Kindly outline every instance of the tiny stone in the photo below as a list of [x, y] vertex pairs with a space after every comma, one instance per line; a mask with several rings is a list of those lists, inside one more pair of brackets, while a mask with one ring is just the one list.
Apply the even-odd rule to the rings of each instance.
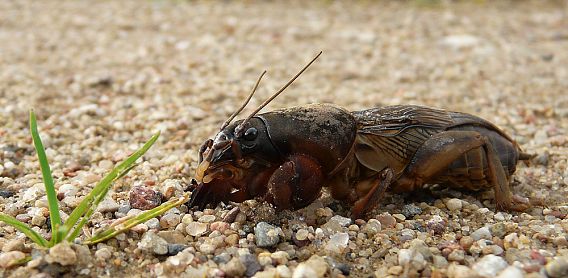
[[109, 197], [105, 198], [104, 198], [102, 202], [98, 205], [97, 210], [98, 211], [102, 213], [113, 212], [114, 212], [118, 211], [119, 207], [119, 204], [111, 198]]
[[200, 222], [205, 223], [210, 223], [215, 221], [216, 217], [213, 215], [204, 215], [198, 218], [199, 223]]
[[557, 258], [553, 260], [546, 264], [545, 269], [548, 276], [553, 278], [566, 277], [568, 276], [568, 257], [557, 257]]
[[393, 266], [388, 269], [388, 273], [392, 275], [397, 275], [397, 276], [401, 274], [403, 272], [403, 268], [404, 267], [396, 265], [398, 266]]
[[256, 245], [260, 247], [269, 247], [274, 246], [278, 243], [280, 239], [281, 229], [273, 226], [265, 222], [260, 222], [254, 227], [254, 232], [256, 240]]
[[46, 223], [47, 218], [42, 215], [36, 215], [32, 217], [31, 222], [32, 225], [41, 227], [42, 226]]
[[254, 277], [257, 278], [279, 278], [278, 275], [276, 268], [267, 268], [263, 271], [257, 272]]
[[448, 256], [448, 260], [450, 261], [463, 262], [465, 258], [465, 254], [464, 250], [453, 250]]
[[453, 199], [449, 199], [446, 203], [446, 207], [451, 211], [460, 211], [462, 208], [462, 202], [460, 199], [452, 198]]
[[383, 214], [376, 216], [377, 220], [381, 223], [381, 226], [387, 228], [391, 228], [395, 227], [396, 223], [396, 219], [392, 216], [390, 214], [386, 213], [387, 214]]
[[465, 250], [469, 250], [469, 248], [473, 245], [474, 241], [472, 237], [468, 236], [463, 236], [460, 240], [459, 242], [461, 247]]
[[186, 232], [190, 235], [195, 237], [203, 235], [207, 233], [208, 229], [208, 224], [199, 222], [190, 222], [186, 227]]
[[307, 230], [303, 229], [299, 229], [296, 233], [296, 239], [300, 241], [306, 240], [308, 238], [309, 232]]
[[497, 277], [498, 278], [523, 278], [524, 276], [523, 271], [518, 268], [514, 266], [509, 266], [502, 271], [501, 271]]
[[25, 242], [23, 238], [19, 238], [19, 239], [8, 241], [2, 248], [2, 252], [19, 251], [24, 251], [25, 246], [24, 245]]
[[15, 219], [21, 222], [28, 223], [30, 220], [31, 222], [32, 217], [28, 214], [27, 213], [25, 214], [20, 214], [16, 215]]
[[95, 256], [97, 259], [101, 261], [105, 261], [111, 258], [112, 254], [111, 250], [108, 249], [110, 248], [101, 248], [95, 252]]
[[406, 219], [406, 217], [402, 214], [393, 214], [393, 217], [398, 220], [401, 221], [405, 221]]
[[239, 207], [234, 207], [224, 216], [223, 221], [224, 222], [231, 223], [235, 222], [235, 220], [240, 211]]
[[312, 255], [308, 260], [303, 263], [304, 264], [316, 274], [316, 277], [323, 277], [326, 273], [328, 268], [327, 264], [323, 258], [317, 255]]
[[426, 262], [423, 257], [421, 253], [408, 249], [400, 249], [398, 255], [398, 264], [402, 266], [409, 264], [411, 266], [415, 269], [417, 270], [421, 270], [426, 266]]
[[75, 251], [73, 250], [68, 242], [64, 241], [64, 242], [58, 244], [54, 246], [49, 249], [49, 254], [46, 258], [47, 263], [58, 263], [64, 266], [71, 265], [75, 264], [77, 261], [77, 257]]
[[[5, 198], [9, 198], [13, 196], [14, 194], [15, 193], [9, 190], [4, 189], [0, 189], [0, 197]], [[1, 175], [1, 170], [0, 173]]]
[[422, 213], [422, 209], [416, 205], [412, 203], [404, 206], [402, 210], [402, 214], [408, 219], [410, 219], [414, 217], [416, 215], [418, 215]]
[[139, 234], [144, 233], [149, 230], [148, 226], [145, 224], [141, 223], [131, 228], [131, 230]]
[[362, 231], [362, 232], [366, 234], [370, 237], [371, 237], [380, 232], [382, 228], [381, 223], [379, 220], [373, 219], [371, 219], [363, 226]]
[[433, 219], [428, 220], [426, 224], [428, 229], [432, 231], [435, 235], [439, 235], [444, 233], [446, 228], [446, 223], [443, 218], [442, 219], [439, 215], [435, 215], [431, 218]]
[[273, 253], [269, 256], [279, 265], [283, 265], [287, 263], [289, 258], [289, 256], [287, 252], [283, 251], [277, 251]]
[[438, 268], [442, 269], [447, 267], [448, 263], [448, 261], [444, 257], [439, 255], [435, 255], [434, 257], [433, 255], [433, 265], [437, 268]]
[[167, 255], [173, 256], [176, 255], [182, 251], [187, 248], [187, 246], [182, 244], [167, 244]]
[[169, 213], [161, 217], [161, 218], [159, 221], [162, 228], [166, 229], [177, 226], [180, 222], [181, 221], [181, 217], [179, 214]]
[[336, 222], [343, 227], [346, 227], [352, 223], [352, 222], [351, 218], [343, 217], [339, 215], [336, 215], [332, 217], [331, 218], [329, 221], [334, 221]]
[[152, 218], [145, 222], [144, 224], [146, 224], [149, 229], [156, 229], [156, 230], [160, 228], [160, 223], [158, 219], [156, 218]]
[[151, 189], [151, 188], [144, 186], [134, 186], [129, 193], [129, 201], [132, 208], [144, 210], [149, 210], [154, 208], [160, 205], [162, 197], [160, 193]]
[[448, 277], [459, 278], [465, 278], [472, 277], [472, 271], [469, 267], [462, 265], [455, 264], [451, 264], [448, 268], [447, 273]]
[[185, 214], [182, 218], [182, 223], [186, 224], [186, 225], [192, 222], [193, 222], [193, 218], [191, 214]]
[[1, 254], [0, 255], [0, 267], [4, 268], [5, 269], [12, 266], [16, 265], [19, 261], [24, 259], [26, 256], [23, 252], [19, 251], [8, 251], [10, 252], [5, 252]]
[[222, 268], [226, 275], [230, 277], [239, 277], [244, 275], [247, 270], [245, 264], [238, 258], [233, 258], [226, 264]]
[[228, 253], [224, 253], [226, 252], [222, 253], [213, 257], [213, 261], [218, 264], [224, 264], [228, 263], [231, 259], [231, 255]]
[[326, 250], [327, 250], [333, 253], [340, 254], [344, 252], [348, 245], [349, 241], [349, 234], [347, 233], [337, 233], [333, 235], [332, 235], [326, 246]]
[[478, 229], [471, 234], [471, 237], [475, 240], [473, 241], [477, 241], [481, 239], [485, 239], [490, 240], [492, 239], [492, 235], [490, 229], [487, 227], [483, 227]]
[[219, 222], [215, 222], [211, 223], [210, 228], [213, 231], [219, 231], [220, 233], [224, 233], [228, 228], [229, 230], [230, 224], [226, 222], [217, 221]]
[[278, 277], [285, 278], [290, 278], [292, 277], [292, 273], [288, 266], [284, 265], [278, 265], [276, 268], [277, 274], [278, 272]]
[[506, 224], [502, 222], [498, 222], [494, 224], [493, 224], [490, 229], [491, 234], [499, 238], [503, 238], [506, 235], [507, 231]]
[[157, 235], [152, 231], [147, 231], [144, 235], [138, 244], [138, 248], [159, 255], [164, 255], [168, 253], [167, 241]]
[[501, 257], [493, 255], [486, 255], [478, 261], [472, 266], [472, 269], [476, 270], [479, 275], [487, 277], [493, 277], [497, 275], [497, 274], [508, 266], [507, 262]]
[[199, 250], [203, 253], [209, 255], [214, 253], [216, 248], [214, 245], [208, 243], [204, 243], [200, 245], [199, 246]]
[[239, 257], [241, 261], [245, 266], [246, 267], [245, 276], [250, 277], [254, 275], [256, 273], [262, 268], [260, 264], [255, 256], [251, 254], [244, 254]]
[[226, 244], [230, 246], [236, 246], [238, 242], [239, 238], [240, 237], [236, 234], [232, 234], [228, 236], [227, 236], [225, 240]]

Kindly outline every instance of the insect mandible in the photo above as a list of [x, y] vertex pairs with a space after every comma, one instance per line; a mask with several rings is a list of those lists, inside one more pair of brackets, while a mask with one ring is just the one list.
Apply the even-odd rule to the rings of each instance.
[[258, 114], [260, 110], [281, 93], [295, 80], [320, 56], [321, 51], [285, 85], [244, 119], [230, 123], [245, 107], [253, 95], [266, 71], [261, 74], [252, 91], [242, 106], [225, 121], [214, 138], [205, 141], [199, 151], [199, 163], [195, 176], [196, 182], [188, 206], [203, 209], [209, 204], [214, 205], [226, 201], [241, 202], [249, 199], [260, 198], [274, 205], [277, 210], [302, 208], [308, 205], [320, 196], [322, 187], [328, 187], [333, 198], [352, 205], [352, 218], [359, 218], [374, 208], [388, 189], [398, 192], [410, 192], [428, 184], [445, 184], [451, 187], [472, 190], [493, 189], [497, 209], [524, 211], [530, 206], [528, 200], [512, 193], [509, 185], [518, 161], [527, 160], [530, 156], [522, 152], [514, 140], [489, 121], [469, 114], [413, 105], [396, 105], [351, 112], [332, 104], [313, 104], [289, 108]]

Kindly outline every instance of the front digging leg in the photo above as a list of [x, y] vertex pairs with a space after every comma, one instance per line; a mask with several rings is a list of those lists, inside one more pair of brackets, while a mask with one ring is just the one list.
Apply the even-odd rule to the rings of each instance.
[[394, 181], [394, 171], [390, 168], [385, 168], [375, 177], [372, 178], [372, 183], [369, 190], [366, 195], [356, 201], [352, 209], [352, 213], [351, 217], [354, 219], [357, 219], [367, 213], [377, 205], [379, 201], [383, 198], [384, 194], [388, 188]]

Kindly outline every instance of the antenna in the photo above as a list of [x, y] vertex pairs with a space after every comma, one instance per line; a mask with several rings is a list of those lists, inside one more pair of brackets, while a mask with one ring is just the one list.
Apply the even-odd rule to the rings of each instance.
[[259, 77], [254, 86], [251, 92], [245, 101], [240, 108], [229, 117], [223, 124], [220, 129], [221, 130], [222, 130], [229, 125], [232, 120], [244, 109], [249, 102], [256, 91], [262, 78], [267, 72], [268, 71], [264, 70]]
[[278, 91], [265, 101], [246, 118], [235, 128], [236, 133], [237, 132], [241, 130], [245, 123], [261, 110], [280, 94], [288, 87], [318, 58], [322, 53], [322, 51], [321, 51], [305, 66], [289, 81], [280, 89]]

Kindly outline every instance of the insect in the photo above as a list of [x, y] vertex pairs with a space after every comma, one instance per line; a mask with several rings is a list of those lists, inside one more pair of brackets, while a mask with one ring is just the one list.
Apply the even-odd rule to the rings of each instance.
[[230, 123], [244, 108], [253, 95], [266, 71], [261, 74], [246, 101], [223, 125], [215, 137], [204, 142], [199, 151], [199, 164], [196, 171], [196, 182], [188, 206], [203, 209], [208, 204], [215, 205], [222, 201], [240, 202], [259, 197], [274, 205], [277, 210], [303, 208], [318, 198], [323, 187], [329, 187], [332, 198], [352, 204], [352, 218], [361, 217], [375, 207], [387, 189], [397, 192], [411, 192], [426, 184], [441, 183], [452, 187], [472, 190], [493, 189], [497, 209], [525, 211], [529, 206], [528, 199], [512, 194], [509, 185], [518, 161], [529, 158], [510, 137], [493, 124], [481, 118], [465, 113], [453, 112], [421, 106], [405, 105], [390, 106], [352, 112], [331, 104], [313, 104], [258, 114], [260, 110], [283, 91], [319, 57], [320, 53], [312, 60], [282, 88], [244, 119]]

